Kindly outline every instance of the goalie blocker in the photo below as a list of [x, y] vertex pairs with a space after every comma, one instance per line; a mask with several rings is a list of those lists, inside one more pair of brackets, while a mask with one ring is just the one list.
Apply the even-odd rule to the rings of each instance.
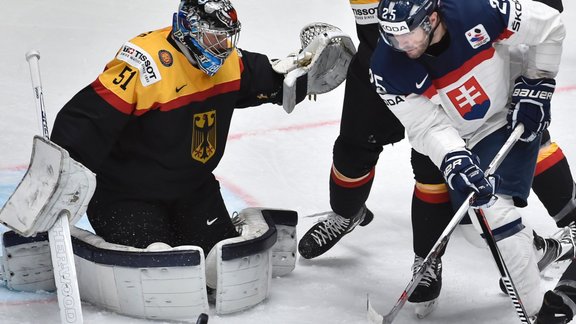
[[0, 222], [24, 236], [30, 236], [40, 232], [46, 232], [52, 227], [60, 215], [67, 214], [71, 225], [76, 223], [83, 215], [94, 192], [96, 184], [95, 175], [88, 169], [70, 157], [67, 151], [49, 140], [35, 135], [33, 142], [33, 150], [31, 160], [27, 172], [13, 193], [0, 211]]
[[[82, 300], [124, 315], [151, 319], [176, 320], [195, 318], [203, 313], [208, 313], [208, 300], [207, 285], [215, 289], [216, 314], [226, 314], [244, 310], [258, 304], [267, 297], [270, 287], [271, 277], [288, 274], [294, 269], [296, 258], [296, 226], [298, 217], [296, 211], [258, 208], [248, 208], [239, 213], [241, 236], [224, 240], [218, 243], [209, 254], [205, 262], [203, 250], [195, 246], [185, 246], [171, 247], [163, 243], [155, 243], [143, 249], [108, 243], [98, 236], [74, 226], [71, 230], [80, 291]], [[23, 237], [11, 231], [3, 234], [4, 249], [3, 254], [3, 275], [8, 288], [23, 291], [54, 290], [54, 281], [47, 235], [41, 234], [34, 237]]]

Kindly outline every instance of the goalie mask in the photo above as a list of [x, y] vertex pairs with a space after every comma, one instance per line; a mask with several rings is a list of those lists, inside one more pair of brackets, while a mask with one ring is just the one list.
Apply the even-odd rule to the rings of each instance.
[[431, 36], [433, 29], [430, 20], [430, 15], [437, 9], [437, 0], [382, 0], [378, 7], [379, 30], [382, 38], [387, 44], [396, 50], [403, 52], [411, 52], [428, 46], [431, 40]]
[[174, 14], [172, 34], [178, 45], [188, 59], [205, 73], [211, 76], [217, 72], [235, 47], [238, 40], [241, 25], [237, 18], [236, 12], [229, 0], [183, 0], [180, 4], [178, 12]]

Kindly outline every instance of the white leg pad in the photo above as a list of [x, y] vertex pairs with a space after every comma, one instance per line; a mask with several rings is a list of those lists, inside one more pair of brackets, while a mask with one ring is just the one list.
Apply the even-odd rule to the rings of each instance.
[[277, 241], [272, 248], [272, 277], [278, 277], [286, 275], [290, 273], [295, 269], [297, 241], [296, 236], [296, 227], [287, 225], [276, 225], [277, 235]]
[[73, 227], [72, 232], [80, 292], [82, 300], [124, 315], [157, 320], [172, 320], [176, 321], [196, 318], [202, 313], [207, 313], [209, 308], [206, 287], [204, 255], [201, 247], [189, 246], [171, 247], [162, 243], [154, 243], [146, 249], [141, 249], [108, 243], [96, 235]]
[[[478, 248], [487, 249], [488, 247], [484, 239], [483, 239], [478, 231], [473, 224], [462, 224], [458, 226], [457, 230], [459, 230], [464, 238], [471, 244], [476, 247]], [[474, 217], [476, 217], [475, 214]]]
[[532, 229], [524, 228], [523, 230], [509, 237], [502, 240], [497, 243], [505, 263], [509, 271], [513, 282], [520, 296], [526, 311], [529, 316], [535, 315], [539, 310], [543, 296], [543, 293], [540, 286], [540, 273], [537, 264], [537, 258], [534, 251]]
[[272, 217], [277, 233], [277, 240], [272, 249], [272, 277], [278, 277], [286, 275], [292, 272], [295, 268], [296, 260], [297, 238], [296, 227], [298, 220], [298, 216], [297, 212], [291, 210], [265, 209], [261, 211], [264, 215], [268, 215]]
[[70, 223], [74, 224], [82, 217], [93, 194], [96, 184], [95, 175], [85, 167], [71, 158], [66, 150], [43, 138], [34, 136], [33, 150], [28, 170], [14, 192], [0, 211], [0, 221], [21, 235], [26, 236], [31, 236], [39, 232], [49, 231], [59, 216], [64, 212], [68, 215]]
[[266, 299], [269, 292], [272, 273], [272, 256], [271, 249], [276, 241], [276, 230], [271, 217], [263, 215], [261, 208], [247, 208], [240, 212], [239, 216], [242, 220], [241, 231], [241, 236], [220, 241], [212, 250], [207, 257], [208, 285], [216, 288], [216, 300], [215, 305], [217, 314], [226, 314], [241, 311], [254, 306]]
[[33, 292], [40, 291], [52, 291], [56, 290], [48, 236], [45, 232], [32, 238], [23, 237], [12, 231], [3, 233], [3, 250], [2, 261], [3, 277], [7, 287], [12, 290]]

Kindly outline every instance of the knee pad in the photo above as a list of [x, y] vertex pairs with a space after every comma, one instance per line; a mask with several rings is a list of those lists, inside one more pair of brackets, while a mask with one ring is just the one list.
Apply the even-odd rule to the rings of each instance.
[[200, 247], [192, 246], [171, 247], [164, 243], [154, 243], [144, 249], [109, 243], [87, 231], [72, 226], [71, 230], [80, 294], [82, 300], [111, 311], [128, 316], [158, 320], [183, 320], [197, 317], [202, 313], [207, 313], [209, 309], [205, 275], [204, 253]]
[[2, 234], [3, 245], [2, 266], [3, 277], [8, 289], [31, 292], [40, 291], [52, 291], [56, 290], [48, 236], [46, 232], [40, 233], [33, 237], [24, 237], [17, 234], [13, 231], [9, 231]]
[[[297, 219], [296, 212], [264, 209], [260, 208], [247, 208], [240, 212], [236, 221], [238, 225], [240, 236], [223, 240], [216, 244], [207, 257], [206, 277], [208, 286], [215, 289], [215, 304], [217, 314], [226, 314], [244, 310], [254, 306], [263, 301], [268, 296], [273, 270], [274, 261], [278, 266], [278, 273], [284, 273], [289, 272], [294, 268], [296, 243], [295, 226]], [[275, 218], [282, 223], [281, 243], [277, 243], [278, 229], [274, 222]], [[277, 253], [277, 260], [273, 261], [273, 253]]]
[[[524, 228], [521, 216], [514, 204], [513, 198], [509, 196], [497, 194], [498, 199], [492, 207], [482, 209], [483, 212], [497, 242], [498, 241], [515, 234]], [[482, 233], [481, 229], [474, 211], [470, 208], [469, 212], [469, 216], [478, 232]]]
[[487, 246], [484, 240], [478, 231], [474, 226], [474, 225], [470, 223], [471, 224], [461, 224], [458, 226], [458, 230], [460, 231], [462, 235], [469, 243], [478, 248], [487, 248]]
[[371, 171], [377, 163], [379, 155], [382, 151], [382, 145], [367, 142], [363, 143], [339, 136], [335, 142], [333, 150], [333, 163], [337, 170], [347, 177], [352, 178], [356, 178], [363, 177]]

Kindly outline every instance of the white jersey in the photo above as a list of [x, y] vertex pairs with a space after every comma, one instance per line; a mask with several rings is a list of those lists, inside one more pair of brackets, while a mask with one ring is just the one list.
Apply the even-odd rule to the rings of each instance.
[[438, 167], [447, 152], [467, 146], [472, 147], [483, 138], [506, 124], [510, 84], [510, 67], [508, 45], [529, 45], [523, 74], [529, 78], [554, 77], [558, 70], [565, 31], [558, 11], [539, 2], [528, 0], [479, 0], [475, 1], [443, 0], [438, 10], [449, 35], [449, 45], [438, 56], [424, 55], [418, 59], [410, 59], [403, 53], [395, 51], [384, 42], [380, 41], [372, 58], [371, 67], [372, 79], [377, 91], [390, 109], [405, 126], [409, 140], [416, 150], [429, 156]]

